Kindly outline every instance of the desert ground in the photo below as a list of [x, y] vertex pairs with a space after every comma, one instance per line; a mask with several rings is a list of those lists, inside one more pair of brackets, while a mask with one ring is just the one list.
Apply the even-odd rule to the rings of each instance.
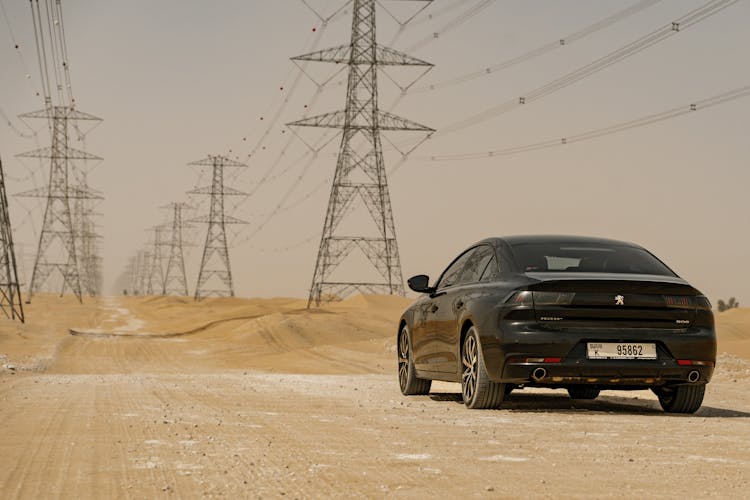
[[409, 299], [363, 295], [317, 310], [308, 310], [300, 299], [210, 299], [197, 303], [185, 297], [108, 297], [77, 304], [72, 298], [38, 295], [26, 309], [27, 324], [1, 320], [0, 325], [0, 494], [1, 498], [174, 498], [459, 497], [622, 498], [746, 497], [750, 481], [750, 309], [736, 309], [717, 315], [720, 358], [703, 406], [694, 416], [664, 415], [651, 392], [606, 392], [594, 402], [572, 402], [563, 391], [525, 389], [514, 392], [499, 411], [469, 411], [461, 404], [458, 384], [435, 383], [430, 396], [402, 397], [396, 384], [395, 323]]

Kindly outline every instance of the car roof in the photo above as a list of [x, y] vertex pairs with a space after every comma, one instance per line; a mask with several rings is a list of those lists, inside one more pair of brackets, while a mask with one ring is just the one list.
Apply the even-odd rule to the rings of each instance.
[[496, 246], [505, 243], [512, 246], [521, 244], [538, 243], [563, 244], [593, 244], [616, 245], [627, 246], [641, 248], [639, 245], [629, 242], [605, 238], [584, 236], [564, 235], [516, 235], [512, 236], [487, 238], [479, 243], [489, 243]]

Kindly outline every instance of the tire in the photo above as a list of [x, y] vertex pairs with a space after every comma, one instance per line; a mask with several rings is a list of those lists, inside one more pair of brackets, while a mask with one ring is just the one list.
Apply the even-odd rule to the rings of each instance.
[[487, 373], [477, 330], [472, 326], [467, 332], [461, 349], [462, 371], [461, 383], [463, 400], [466, 406], [471, 409], [482, 409], [497, 408], [502, 402], [505, 396], [506, 384], [492, 382]]
[[705, 392], [705, 384], [699, 384], [697, 385], [679, 385], [671, 387], [666, 387], [653, 391], [658, 395], [659, 402], [665, 412], [691, 414], [696, 412], [702, 404]]
[[421, 379], [417, 377], [412, 356], [411, 341], [408, 329], [405, 325], [399, 333], [397, 349], [398, 359], [398, 372], [400, 389], [403, 395], [425, 395], [429, 393], [431, 385], [431, 380]]
[[600, 389], [596, 387], [583, 385], [585, 386], [572, 386], [567, 388], [570, 397], [575, 400], [593, 400], [597, 398], [600, 393]]

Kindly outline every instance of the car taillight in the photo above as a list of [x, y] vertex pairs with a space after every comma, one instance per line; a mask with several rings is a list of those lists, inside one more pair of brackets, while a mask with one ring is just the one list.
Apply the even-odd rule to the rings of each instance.
[[533, 306], [532, 292], [528, 291], [517, 291], [506, 300], [506, 303], [510, 305], [521, 306]]
[[704, 296], [697, 296], [696, 299], [696, 307], [698, 310], [711, 311], [712, 307], [710, 302], [708, 298]]
[[690, 296], [663, 296], [666, 307], [674, 308], [687, 309], [692, 309], [696, 306], [695, 302], [695, 298]]
[[554, 292], [534, 291], [532, 294], [533, 302], [535, 306], [559, 306], [572, 304], [575, 294], [571, 292]]
[[571, 305], [576, 294], [572, 292], [523, 291], [520, 291], [513, 294], [506, 302], [507, 304], [521, 306], [554, 306]]

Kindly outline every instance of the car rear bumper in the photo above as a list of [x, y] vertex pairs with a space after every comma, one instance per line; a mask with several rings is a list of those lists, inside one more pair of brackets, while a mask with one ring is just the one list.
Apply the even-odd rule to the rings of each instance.
[[[656, 364], [633, 360], [588, 360], [584, 363], [566, 360], [561, 363], [508, 363], [504, 365], [501, 380], [508, 383], [528, 384], [548, 386], [565, 385], [591, 385], [620, 387], [650, 387], [671, 384], [694, 383], [707, 383], [712, 378], [713, 366], [680, 366], [676, 363], [660, 363]], [[545, 370], [541, 373], [538, 369]]]
[[[573, 329], [551, 330], [536, 323], [514, 322], [501, 325], [493, 342], [487, 342], [484, 359], [490, 377], [496, 382], [552, 386], [585, 384], [635, 388], [684, 383], [708, 383], [712, 377], [716, 356], [716, 337], [713, 328], [692, 328], [688, 330], [622, 329]], [[587, 342], [621, 342], [656, 343], [657, 359], [588, 359], [587, 354]], [[689, 360], [706, 364], [694, 365], [685, 365]]]

